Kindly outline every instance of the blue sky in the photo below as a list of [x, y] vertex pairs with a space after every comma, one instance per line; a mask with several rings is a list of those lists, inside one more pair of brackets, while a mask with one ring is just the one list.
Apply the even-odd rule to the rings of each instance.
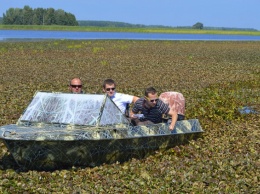
[[100, 0], [23, 0], [0, 0], [0, 12], [1, 16], [10, 8], [23, 8], [26, 4], [32, 8], [47, 8], [62, 9], [75, 15], [77, 20], [92, 20], [113, 21], [124, 22], [134, 24], [154, 25], [177, 26], [191, 26], [198, 22], [202, 22], [204, 26], [211, 27], [224, 27], [247, 28], [252, 28], [260, 30], [260, 0], [178, 0]]

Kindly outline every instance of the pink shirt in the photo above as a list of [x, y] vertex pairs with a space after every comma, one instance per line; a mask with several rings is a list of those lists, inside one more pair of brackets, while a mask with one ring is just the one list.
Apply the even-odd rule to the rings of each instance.
[[170, 108], [176, 110], [178, 114], [185, 115], [185, 99], [183, 95], [181, 93], [177, 92], [172, 92], [172, 91], [170, 92], [166, 92], [162, 93], [159, 97], [164, 103], [168, 104]]

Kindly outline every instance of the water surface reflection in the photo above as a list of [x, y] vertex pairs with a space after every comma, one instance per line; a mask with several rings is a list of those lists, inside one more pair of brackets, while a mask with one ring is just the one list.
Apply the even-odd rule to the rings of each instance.
[[197, 41], [195, 40], [212, 41], [260, 41], [260, 36], [238, 35], [229, 35], [207, 34], [181, 34], [159, 33], [146, 33], [124, 32], [86, 32], [64, 31], [52, 31], [30, 30], [0, 30], [0, 41], [28, 41], [43, 40], [56, 39], [79, 40], [92, 40], [109, 39], [132, 40], [190, 40]]

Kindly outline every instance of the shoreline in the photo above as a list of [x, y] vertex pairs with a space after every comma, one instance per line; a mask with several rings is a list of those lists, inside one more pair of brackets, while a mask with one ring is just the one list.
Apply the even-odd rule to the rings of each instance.
[[170, 28], [150, 28], [146, 27], [142, 28], [131, 28], [125, 27], [127, 28], [119, 27], [98, 27], [76, 26], [50, 26], [28, 25], [0, 25], [0, 30], [36, 30], [57, 31], [72, 31], [93, 32], [127, 32], [148, 33], [162, 33], [183, 34], [215, 34], [236, 35], [245, 35], [260, 36], [260, 31], [250, 31], [228, 30], [210, 30], [202, 29], [200, 30], [196, 29], [192, 29]]

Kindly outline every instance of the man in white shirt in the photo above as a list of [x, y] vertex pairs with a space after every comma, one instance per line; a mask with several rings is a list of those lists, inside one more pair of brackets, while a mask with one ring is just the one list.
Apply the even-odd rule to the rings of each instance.
[[116, 84], [114, 80], [110, 79], [106, 79], [103, 83], [103, 91], [108, 94], [108, 95], [115, 104], [116, 104], [123, 114], [126, 114], [126, 108], [128, 104], [134, 103], [140, 98], [138, 97], [126, 94], [121, 93], [117, 93], [116, 90]]

